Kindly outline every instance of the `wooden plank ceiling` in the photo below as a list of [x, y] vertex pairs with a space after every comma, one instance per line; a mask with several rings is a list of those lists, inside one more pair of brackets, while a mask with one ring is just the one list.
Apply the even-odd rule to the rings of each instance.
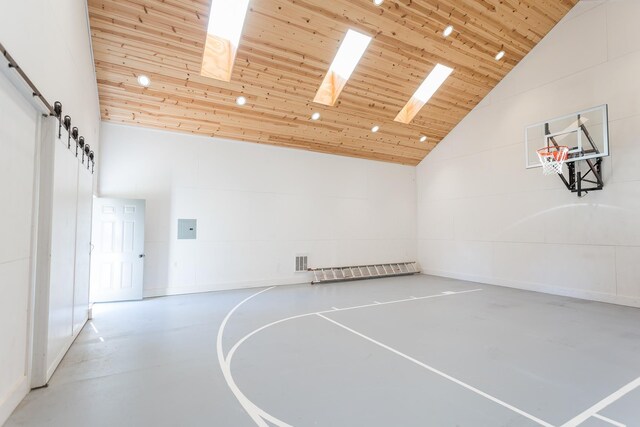
[[[209, 9], [209, 0], [88, 0], [102, 116], [103, 120], [136, 125], [412, 165], [418, 164], [552, 28], [579, 0], [387, 0], [379, 7], [370, 0], [251, 0], [231, 80], [227, 83], [200, 76]], [[315, 104], [313, 100], [345, 33], [350, 28], [372, 36], [373, 40], [334, 107]], [[453, 74], [409, 125], [393, 121], [437, 62], [455, 69]], [[140, 73], [151, 77], [151, 87], [143, 88], [136, 82]], [[442, 32], [449, 23], [456, 28], [450, 38], [443, 37]], [[240, 94], [248, 99], [242, 108], [234, 102]], [[494, 59], [499, 50], [507, 52], [501, 62]], [[311, 113], [321, 112], [321, 120], [310, 121]], [[379, 133], [370, 132], [373, 125], [380, 125]], [[428, 136], [428, 142], [419, 142], [420, 135]]]

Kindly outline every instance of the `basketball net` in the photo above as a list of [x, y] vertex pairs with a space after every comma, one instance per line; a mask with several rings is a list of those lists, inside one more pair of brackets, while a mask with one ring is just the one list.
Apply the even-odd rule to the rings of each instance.
[[536, 150], [545, 175], [550, 175], [554, 173], [558, 174], [562, 174], [563, 164], [568, 160], [569, 148], [566, 146], [551, 146]]

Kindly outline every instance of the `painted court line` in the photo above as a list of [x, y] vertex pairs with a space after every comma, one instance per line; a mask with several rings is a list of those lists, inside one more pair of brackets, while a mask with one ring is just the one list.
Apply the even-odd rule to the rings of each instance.
[[258, 407], [243, 394], [235, 382], [231, 373], [230, 364], [225, 360], [223, 351], [222, 340], [225, 328], [229, 319], [238, 308], [251, 299], [273, 288], [271, 287], [262, 290], [251, 295], [240, 302], [227, 313], [219, 328], [217, 336], [216, 347], [219, 365], [227, 384], [238, 401], [257, 426], [262, 427], [271, 427], [265, 420], [265, 419], [279, 427], [293, 427], [272, 416], [265, 411]]
[[445, 293], [431, 295], [418, 298], [413, 297], [409, 299], [397, 300], [376, 304], [370, 304], [341, 308], [332, 307], [332, 310], [327, 310], [296, 315], [269, 323], [253, 331], [246, 335], [238, 341], [234, 345], [230, 350], [224, 360], [230, 367], [233, 356], [238, 348], [247, 340], [254, 335], [266, 329], [276, 325], [282, 323], [292, 320], [310, 316], [349, 310], [372, 307], [383, 305], [426, 299], [436, 298], [479, 291], [483, 289], [472, 289], [474, 290], [461, 291], [450, 294], [443, 294]]
[[232, 314], [241, 306], [248, 301], [264, 292], [268, 291], [275, 287], [271, 287], [255, 293], [246, 298], [236, 305], [225, 317], [219, 329], [217, 339], [217, 353], [220, 367], [227, 384], [238, 401], [253, 420], [260, 427], [270, 427], [266, 422], [267, 420], [278, 427], [293, 427], [283, 421], [273, 416], [257, 406], [249, 399], [245, 396], [236, 384], [231, 373], [231, 365], [234, 355], [238, 348], [252, 336], [272, 326], [292, 320], [310, 316], [357, 309], [426, 299], [437, 298], [480, 291], [483, 289], [475, 289], [455, 292], [435, 294], [417, 298], [413, 297], [407, 299], [395, 300], [375, 304], [370, 304], [341, 308], [332, 307], [332, 310], [327, 310], [302, 314], [293, 316], [275, 321], [261, 327], [251, 332], [235, 343], [225, 358], [222, 346], [222, 340], [227, 323]]
[[474, 290], [461, 291], [450, 294], [441, 293], [417, 298], [413, 297], [409, 299], [396, 300], [377, 304], [370, 304], [341, 308], [332, 307], [332, 310], [327, 310], [296, 315], [269, 323], [253, 331], [246, 335], [234, 344], [224, 359], [226, 363], [230, 366], [233, 356], [239, 347], [247, 340], [254, 335], [266, 329], [281, 323], [296, 319], [317, 315], [342, 311], [346, 311], [351, 310], [378, 306], [418, 300], [435, 298], [480, 291], [483, 289], [472, 289]]
[[553, 427], [552, 425], [532, 415], [478, 389], [428, 365], [420, 361], [397, 350], [371, 338], [321, 314], [316, 314], [320, 317], [374, 344], [410, 361], [415, 364], [424, 368], [431, 372], [457, 384], [508, 409], [521, 415], [535, 422], [540, 425], [547, 427]]
[[328, 313], [334, 311], [344, 311], [357, 309], [377, 306], [393, 304], [412, 301], [428, 299], [470, 293], [481, 291], [483, 290], [479, 288], [476, 289], [461, 291], [446, 293], [435, 294], [416, 298], [412, 297], [398, 300], [394, 300], [385, 302], [361, 305], [343, 308], [336, 310], [329, 310], [321, 311], [313, 313], [307, 313], [310, 315], [321, 313]]
[[610, 395], [606, 397], [594, 405], [561, 426], [562, 427], [575, 427], [581, 424], [589, 418], [594, 416], [605, 408], [640, 386], [640, 377], [639, 377]]
[[599, 414], [595, 414], [592, 416], [608, 423], [613, 425], [617, 427], [627, 427], [626, 425], [606, 417]]

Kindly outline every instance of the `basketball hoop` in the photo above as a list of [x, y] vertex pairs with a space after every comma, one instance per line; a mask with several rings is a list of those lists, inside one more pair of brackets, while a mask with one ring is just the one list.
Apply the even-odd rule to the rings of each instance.
[[563, 164], [567, 161], [569, 152], [569, 147], [565, 146], [551, 146], [536, 150], [545, 175], [549, 175], [555, 173], [562, 174], [562, 170]]

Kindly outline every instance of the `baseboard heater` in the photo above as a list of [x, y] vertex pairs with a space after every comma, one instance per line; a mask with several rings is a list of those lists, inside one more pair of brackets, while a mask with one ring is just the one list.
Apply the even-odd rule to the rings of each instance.
[[314, 268], [307, 269], [314, 274], [314, 278], [311, 284], [315, 284], [358, 280], [409, 275], [420, 273], [419, 267], [416, 262], [403, 262], [399, 263], [376, 264], [355, 266]]

